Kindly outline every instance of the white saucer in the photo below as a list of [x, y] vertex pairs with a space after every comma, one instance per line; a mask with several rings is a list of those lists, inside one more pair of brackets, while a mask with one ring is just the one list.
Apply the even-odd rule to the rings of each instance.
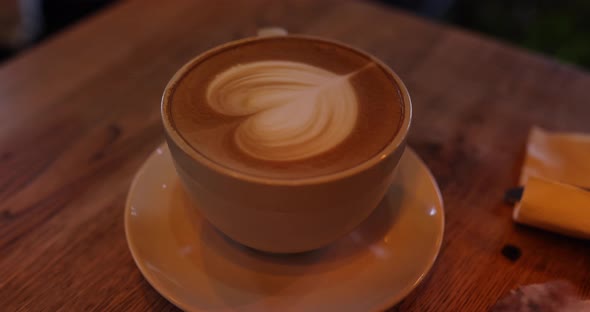
[[281, 256], [264, 254], [244, 247], [226, 238], [198, 215], [195, 209], [189, 209], [189, 202], [180, 186], [165, 143], [148, 158], [135, 177], [128, 195], [125, 214], [125, 227], [128, 244], [136, 264], [149, 283], [163, 296], [182, 310], [193, 311], [375, 311], [392, 307], [417, 286], [431, 268], [438, 254], [442, 241], [444, 225], [443, 202], [436, 182], [425, 165], [411, 149], [407, 149], [400, 162], [394, 183], [382, 203], [368, 219], [352, 233], [322, 250], [302, 254]]

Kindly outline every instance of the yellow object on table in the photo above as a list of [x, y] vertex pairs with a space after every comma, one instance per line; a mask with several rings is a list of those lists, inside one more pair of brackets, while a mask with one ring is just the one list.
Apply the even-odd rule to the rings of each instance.
[[520, 181], [521, 185], [526, 185], [527, 179], [531, 176], [536, 176], [568, 184], [586, 188], [590, 188], [590, 135], [577, 133], [549, 132], [537, 127], [533, 127], [530, 132], [528, 140], [524, 164], [521, 173]]
[[527, 182], [522, 199], [514, 210], [513, 218], [517, 222], [541, 228], [562, 234], [586, 239], [590, 239], [590, 192], [577, 187], [536, 177], [530, 177]]
[[530, 133], [520, 181], [524, 188], [523, 196], [514, 209], [513, 218], [516, 222], [571, 236], [590, 240], [590, 192], [586, 188], [590, 188], [590, 136], [576, 133], [553, 133], [534, 127]]

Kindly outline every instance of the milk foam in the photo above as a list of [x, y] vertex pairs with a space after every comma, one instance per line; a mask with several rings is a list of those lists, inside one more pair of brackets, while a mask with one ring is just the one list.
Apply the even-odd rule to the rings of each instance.
[[260, 160], [283, 161], [299, 160], [315, 156], [330, 150], [347, 138], [353, 130], [358, 117], [359, 103], [350, 79], [357, 71], [344, 75], [339, 75], [330, 71], [303, 63], [290, 61], [269, 61], [252, 62], [234, 66], [218, 74], [208, 85], [206, 96], [209, 106], [218, 113], [229, 116], [244, 116], [244, 120], [236, 129], [234, 136], [236, 145], [247, 154]]

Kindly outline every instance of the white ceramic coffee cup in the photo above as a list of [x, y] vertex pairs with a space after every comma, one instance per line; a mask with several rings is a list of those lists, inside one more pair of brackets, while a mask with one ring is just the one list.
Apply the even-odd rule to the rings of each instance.
[[162, 100], [162, 118], [167, 142], [178, 173], [185, 190], [193, 200], [194, 206], [206, 219], [227, 236], [240, 243], [259, 250], [276, 253], [290, 253], [308, 251], [322, 247], [352, 231], [375, 209], [384, 196], [392, 181], [394, 171], [404, 150], [411, 119], [411, 103], [409, 94], [401, 79], [382, 62], [373, 57], [341, 43], [313, 37], [288, 35], [295, 38], [337, 44], [365, 55], [385, 70], [398, 84], [403, 100], [403, 119], [399, 131], [381, 152], [357, 166], [335, 173], [322, 176], [289, 180], [258, 177], [235, 171], [210, 160], [191, 147], [173, 126], [169, 110], [171, 98], [171, 88], [193, 64], [229, 45], [237, 45], [262, 38], [249, 38], [231, 42], [203, 53], [192, 60], [177, 72], [166, 87]]

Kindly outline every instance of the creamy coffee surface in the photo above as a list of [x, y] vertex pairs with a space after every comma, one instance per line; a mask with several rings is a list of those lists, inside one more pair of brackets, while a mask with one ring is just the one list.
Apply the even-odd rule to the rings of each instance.
[[202, 58], [187, 71], [172, 88], [171, 103], [169, 107], [172, 124], [187, 143], [198, 152], [218, 164], [240, 172], [257, 176], [288, 179], [320, 176], [351, 168], [375, 156], [389, 143], [399, 130], [403, 114], [402, 96], [395, 80], [382, 68], [371, 59], [355, 51], [339, 45], [311, 39], [292, 37], [279, 37], [254, 40], [226, 46]]
[[350, 77], [355, 74], [339, 75], [317, 67], [298, 62], [269, 60], [236, 65], [218, 74], [207, 89], [207, 102], [212, 109], [221, 114], [229, 116], [248, 116], [234, 131], [234, 140], [240, 151], [258, 159], [274, 161], [286, 161], [299, 160], [315, 156], [332, 149], [350, 135], [358, 117], [358, 102], [354, 88], [350, 82]]

